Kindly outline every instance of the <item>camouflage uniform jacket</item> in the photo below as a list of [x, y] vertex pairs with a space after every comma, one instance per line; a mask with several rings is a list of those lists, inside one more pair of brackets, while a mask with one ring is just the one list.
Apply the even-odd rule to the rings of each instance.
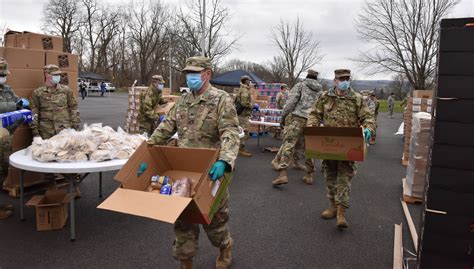
[[303, 118], [307, 118], [311, 110], [318, 98], [321, 93], [322, 86], [314, 79], [307, 79], [297, 84], [292, 88], [290, 92], [289, 97], [283, 109], [282, 115], [284, 118], [291, 113], [292, 114]]
[[80, 120], [77, 101], [71, 90], [67, 86], [58, 84], [56, 89], [51, 89], [46, 86], [42, 86], [34, 90], [31, 100], [31, 109], [34, 115], [33, 120], [30, 124], [34, 135], [41, 135], [42, 138], [46, 139], [58, 133], [63, 129], [70, 128], [78, 128]]
[[320, 126], [322, 123], [324, 126], [337, 127], [358, 127], [361, 125], [368, 128], [373, 132], [375, 129], [375, 123], [373, 115], [364, 101], [361, 95], [352, 89], [344, 96], [340, 96], [336, 94], [336, 90], [332, 88], [320, 96], [309, 116], [308, 122], [307, 126]]
[[253, 106], [252, 105], [252, 101], [251, 97], [250, 86], [249, 86], [245, 84], [241, 84], [241, 85], [236, 95], [236, 96], [235, 100], [239, 102], [241, 102], [240, 103], [244, 109], [244, 111], [239, 115], [243, 116], [247, 116], [250, 117]]
[[192, 93], [185, 94], [176, 104], [169, 113], [165, 120], [159, 125], [148, 141], [149, 144], [164, 144], [177, 132], [179, 137], [178, 142], [180, 147], [190, 147], [213, 148], [220, 149], [219, 159], [226, 162], [233, 168], [238, 153], [240, 140], [239, 135], [237, 114], [233, 103], [229, 95], [225, 92], [210, 86], [201, 96], [196, 96]]
[[[5, 85], [0, 85], [0, 114], [3, 113], [11, 112], [16, 110], [16, 104], [19, 98], [18, 97], [12, 90], [9, 85], [3, 84]], [[16, 125], [10, 126], [7, 129], [11, 134], [18, 125], [14, 124]]]
[[276, 99], [276, 105], [278, 109], [283, 109], [283, 108], [285, 105], [288, 98], [288, 91], [283, 92], [281, 91], [277, 94]]
[[155, 113], [155, 109], [157, 105], [161, 105], [167, 103], [167, 102], [162, 99], [162, 91], [156, 90], [154, 86], [150, 86], [147, 90], [143, 91], [140, 95], [140, 101], [141, 103], [138, 118], [139, 122], [147, 122], [152, 124], [159, 119], [159, 114]]

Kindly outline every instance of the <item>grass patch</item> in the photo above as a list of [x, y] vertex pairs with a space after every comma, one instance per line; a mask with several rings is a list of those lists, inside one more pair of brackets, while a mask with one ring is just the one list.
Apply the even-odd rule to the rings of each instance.
[[[379, 108], [379, 112], [388, 112], [388, 104], [387, 100], [379, 100], [380, 105]], [[403, 102], [401, 101], [395, 101], [395, 105], [394, 112], [397, 113], [402, 113], [403, 111], [403, 107], [400, 107], [400, 104]]]

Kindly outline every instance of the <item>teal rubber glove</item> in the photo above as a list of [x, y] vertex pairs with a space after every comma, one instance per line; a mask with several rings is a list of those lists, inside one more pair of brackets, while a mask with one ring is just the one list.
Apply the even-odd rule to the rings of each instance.
[[369, 144], [372, 134], [370, 130], [367, 128], [365, 128], [364, 131], [365, 140], [367, 144]]
[[215, 162], [210, 171], [209, 174], [211, 177], [211, 181], [215, 181], [214, 182], [219, 179], [223, 176], [227, 165], [224, 161], [219, 160]]
[[148, 167], [147, 163], [143, 162], [142, 162], [139, 167], [138, 171], [137, 172], [137, 177], [140, 177], [143, 173]]

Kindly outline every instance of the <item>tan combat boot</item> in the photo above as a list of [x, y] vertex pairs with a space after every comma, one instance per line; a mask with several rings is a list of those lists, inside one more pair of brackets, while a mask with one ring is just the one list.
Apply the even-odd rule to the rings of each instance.
[[324, 210], [321, 214], [321, 217], [325, 219], [331, 219], [335, 217], [336, 217], [337, 211], [336, 205], [334, 200], [330, 200], [331, 201], [331, 205], [328, 209]]
[[273, 181], [272, 182], [273, 185], [278, 185], [287, 184], [288, 182], [287, 174], [287, 170], [285, 169], [283, 169], [279, 171], [279, 176]]
[[279, 170], [278, 167], [278, 161], [277, 163], [276, 159], [273, 159], [271, 162], [271, 163], [273, 170], [278, 171]]
[[0, 208], [0, 219], [5, 219], [13, 215], [13, 211], [2, 208]]
[[251, 153], [246, 150], [244, 146], [241, 146], [239, 150], [239, 156], [247, 157], [251, 157], [252, 155]]
[[216, 260], [216, 269], [226, 269], [230, 267], [232, 260], [231, 249], [233, 244], [233, 240], [231, 238], [230, 242], [227, 247], [223, 248], [220, 248], [220, 252], [219, 255]]
[[306, 184], [311, 185], [313, 184], [313, 173], [308, 173], [308, 172], [304, 175], [303, 180]]
[[180, 263], [180, 269], [192, 269], [193, 267], [193, 261], [192, 259], [189, 259], [185, 260], [181, 260]]
[[345, 218], [345, 207], [341, 205], [338, 205], [337, 208], [337, 227], [340, 228], [348, 228], [348, 224]]
[[296, 170], [305, 171], [306, 171], [306, 166], [303, 165], [298, 163], [293, 163], [292, 168]]

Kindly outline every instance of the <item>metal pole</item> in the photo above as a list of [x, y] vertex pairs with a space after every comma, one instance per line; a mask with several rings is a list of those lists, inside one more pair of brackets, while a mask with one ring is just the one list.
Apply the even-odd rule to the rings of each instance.
[[206, 20], [206, 0], [203, 0], [202, 20], [202, 38], [201, 42], [202, 56], [205, 56], [205, 43], [206, 45], [205, 38]]
[[171, 41], [171, 36], [170, 34], [169, 41], [169, 85], [171, 92], [172, 90], [172, 61], [171, 44], [172, 44]]

